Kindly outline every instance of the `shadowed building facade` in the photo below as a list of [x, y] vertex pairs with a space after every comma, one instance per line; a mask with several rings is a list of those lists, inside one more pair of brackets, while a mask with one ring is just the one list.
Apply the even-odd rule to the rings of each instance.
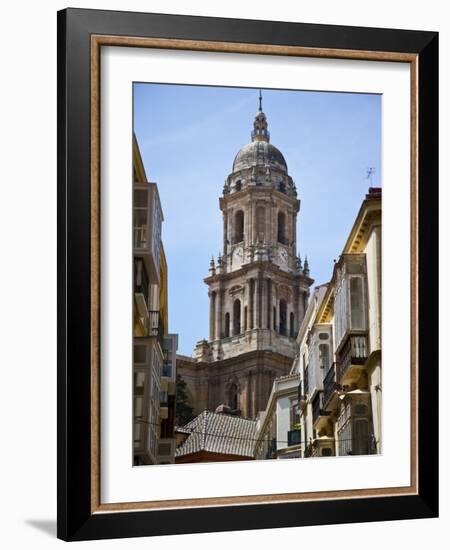
[[295, 339], [306, 310], [310, 286], [312, 282], [306, 258], [303, 266], [297, 251], [296, 227], [300, 204], [294, 182], [289, 175], [286, 162], [281, 152], [270, 143], [267, 118], [262, 110], [260, 97], [260, 106], [254, 120], [250, 143], [242, 148], [235, 157], [231, 174], [227, 178], [219, 202], [223, 220], [223, 254], [210, 262], [209, 274], [204, 280], [207, 285], [210, 305], [209, 316], [209, 339], [198, 342], [193, 357], [178, 356], [177, 363], [178, 372], [186, 382], [190, 402], [196, 414], [205, 409], [214, 410], [223, 403], [248, 418], [255, 418], [258, 412], [265, 409], [274, 379], [289, 372], [295, 352]]

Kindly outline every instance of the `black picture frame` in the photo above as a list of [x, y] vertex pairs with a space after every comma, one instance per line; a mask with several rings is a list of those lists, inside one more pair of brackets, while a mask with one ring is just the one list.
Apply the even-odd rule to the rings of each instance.
[[[438, 513], [438, 145], [438, 33], [430, 32], [278, 22], [77, 9], [66, 9], [58, 13], [58, 357], [58, 536], [64, 541], [267, 528], [436, 517]], [[418, 55], [418, 268], [419, 276], [418, 299], [419, 368], [418, 461], [418, 495], [229, 506], [104, 513], [91, 513], [91, 368], [91, 337], [90, 314], [91, 303], [90, 198], [90, 86], [91, 38], [93, 34], [276, 45], [361, 51], [404, 52]]]

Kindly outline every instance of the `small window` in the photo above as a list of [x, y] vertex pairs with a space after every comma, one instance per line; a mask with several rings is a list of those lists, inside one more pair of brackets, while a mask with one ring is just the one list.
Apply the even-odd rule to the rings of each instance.
[[231, 409], [233, 410], [237, 410], [238, 408], [238, 390], [237, 385], [233, 383], [230, 387], [228, 393], [228, 403]]
[[256, 210], [256, 234], [257, 240], [262, 241], [264, 241], [265, 227], [265, 207], [261, 206], [258, 206]]
[[233, 335], [237, 335], [241, 333], [241, 303], [239, 299], [234, 300], [233, 309]]
[[290, 337], [293, 338], [295, 337], [295, 325], [294, 314], [292, 311], [290, 314]]
[[145, 385], [145, 379], [146, 377], [144, 372], [138, 372], [134, 374], [134, 395], [137, 396], [142, 396], [144, 395]]
[[168, 392], [166, 391], [160, 391], [160, 403], [163, 404], [167, 404], [168, 402]]
[[353, 445], [352, 454], [359, 455], [364, 455], [369, 454], [370, 447], [369, 426], [369, 422], [365, 419], [357, 419], [353, 424], [353, 436], [352, 441]]
[[165, 443], [159, 445], [158, 454], [164, 456], [170, 455], [171, 451], [171, 445], [169, 444], [165, 444]]
[[134, 362], [137, 363], [145, 363], [146, 361], [146, 346], [144, 345], [135, 345], [134, 348]]
[[242, 185], [241, 180], [238, 180], [235, 184], [235, 190], [236, 192], [241, 191], [242, 187]]
[[332, 449], [328, 447], [322, 449], [321, 454], [323, 457], [327, 457], [332, 456]]
[[364, 404], [356, 404], [354, 408], [354, 414], [360, 416], [367, 416], [368, 414], [368, 407]]
[[363, 323], [364, 317], [363, 304], [363, 300], [362, 279], [359, 277], [352, 277], [350, 280], [350, 295], [351, 317], [351, 329], [363, 329], [364, 327]]
[[326, 333], [319, 333], [319, 339], [322, 340], [327, 340], [329, 339], [329, 335]]
[[134, 192], [134, 206], [140, 208], [146, 208], [148, 205], [148, 199], [147, 190], [141, 189], [135, 189]]
[[224, 332], [225, 338], [228, 338], [230, 335], [230, 315], [231, 314], [227, 313], [225, 315], [225, 323]]
[[244, 214], [242, 210], [239, 210], [235, 215], [234, 239], [234, 243], [238, 243], [244, 240]]
[[278, 242], [283, 243], [281, 244], [286, 244], [286, 217], [284, 213], [279, 211], [278, 216]]
[[330, 365], [329, 349], [329, 345], [327, 344], [320, 344], [319, 347], [319, 367], [327, 371]]
[[280, 334], [285, 335], [287, 335], [287, 305], [285, 300], [281, 299], [279, 303], [279, 317], [280, 315], [279, 324], [279, 330]]

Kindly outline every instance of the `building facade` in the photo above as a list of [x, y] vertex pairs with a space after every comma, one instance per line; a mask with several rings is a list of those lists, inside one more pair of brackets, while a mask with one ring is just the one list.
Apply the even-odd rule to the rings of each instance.
[[339, 260], [335, 263], [332, 280], [327, 284], [315, 290], [298, 336], [299, 352], [294, 362], [292, 372], [300, 375], [299, 398], [304, 456], [318, 456], [380, 454], [382, 449], [381, 418], [381, 189], [371, 188], [363, 202]]
[[257, 439], [255, 445], [255, 459], [274, 459], [299, 458], [303, 456], [302, 436], [298, 395], [299, 377], [298, 373], [293, 373], [286, 376], [277, 378], [274, 382], [266, 411], [260, 414], [257, 423]]
[[[177, 337], [168, 333], [167, 266], [161, 236], [163, 216], [157, 185], [147, 181], [146, 175], [136, 139], [133, 138], [133, 279], [134, 283], [133, 300], [134, 333], [133, 340], [133, 465], [154, 464], [174, 461], [175, 442], [173, 430], [175, 402], [176, 353]], [[169, 361], [171, 366], [170, 375], [166, 366]]]
[[163, 344], [163, 362], [161, 380], [160, 407], [160, 435], [158, 443], [158, 464], [168, 464], [174, 462], [176, 443], [176, 438], [174, 430], [175, 426], [176, 392], [176, 353], [178, 345], [178, 334], [168, 334], [164, 337]]
[[208, 287], [209, 303], [209, 338], [198, 343], [192, 358], [178, 357], [178, 371], [187, 384], [191, 403], [197, 414], [205, 409], [214, 410], [223, 403], [249, 418], [255, 418], [258, 412], [265, 409], [274, 379], [289, 372], [295, 352], [295, 338], [307, 307], [309, 288], [312, 283], [306, 259], [303, 267], [297, 252], [297, 220], [300, 204], [294, 182], [288, 173], [287, 164], [281, 152], [271, 144], [266, 115], [262, 111], [260, 97], [260, 107], [254, 119], [250, 143], [242, 148], [235, 157], [231, 173], [226, 180], [219, 203], [223, 221], [223, 250], [216, 262], [212, 258], [205, 282]]

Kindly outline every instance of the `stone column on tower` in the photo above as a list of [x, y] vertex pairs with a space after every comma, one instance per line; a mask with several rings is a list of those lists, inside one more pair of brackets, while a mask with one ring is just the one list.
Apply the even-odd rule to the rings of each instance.
[[211, 341], [215, 339], [215, 303], [216, 293], [214, 292], [210, 292], [209, 295], [210, 302], [209, 323], [209, 341]]
[[259, 273], [255, 281], [255, 322], [254, 324], [255, 328], [261, 328], [260, 319], [260, 315], [261, 293], [261, 281]]
[[219, 288], [216, 294], [216, 308], [215, 331], [215, 339], [219, 339], [222, 338], [222, 293], [220, 287]]

